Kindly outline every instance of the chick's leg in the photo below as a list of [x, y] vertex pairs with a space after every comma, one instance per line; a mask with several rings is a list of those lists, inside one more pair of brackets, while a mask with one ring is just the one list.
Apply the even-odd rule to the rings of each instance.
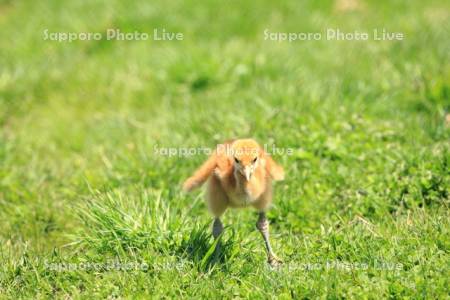
[[216, 217], [214, 220], [213, 225], [212, 232], [214, 239], [217, 239], [219, 237], [223, 230], [223, 225], [220, 219], [221, 218]]
[[275, 266], [280, 264], [282, 262], [274, 253], [270, 244], [269, 237], [269, 223], [266, 217], [265, 212], [261, 212], [260, 211], [258, 220], [256, 224], [257, 229], [259, 230], [264, 240], [268, 258], [268, 262], [271, 266]]
[[207, 203], [210, 211], [214, 217], [212, 232], [214, 239], [215, 239], [222, 233], [223, 229], [223, 225], [220, 218], [226, 210], [228, 205], [227, 197], [225, 192], [219, 180], [216, 176], [212, 176], [209, 181], [206, 196]]
[[[217, 240], [223, 231], [223, 225], [219, 217], [215, 217], [214, 220], [212, 228], [212, 234], [214, 238], [214, 240]], [[220, 240], [219, 240], [214, 251], [214, 258], [215, 260], [219, 259], [220, 255], [222, 251], [222, 245]]]

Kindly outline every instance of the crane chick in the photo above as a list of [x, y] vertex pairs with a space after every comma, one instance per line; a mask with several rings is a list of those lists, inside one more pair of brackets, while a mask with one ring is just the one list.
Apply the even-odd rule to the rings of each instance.
[[183, 190], [188, 192], [200, 186], [208, 179], [206, 198], [209, 208], [214, 217], [212, 233], [215, 239], [223, 232], [223, 225], [220, 219], [227, 208], [237, 208], [252, 207], [258, 211], [259, 217], [256, 226], [262, 235], [267, 253], [268, 263], [272, 266], [278, 265], [281, 261], [272, 250], [269, 239], [269, 223], [266, 217], [266, 211], [272, 202], [272, 181], [284, 180], [284, 171], [260, 146], [254, 139], [239, 139], [220, 144], [214, 152], [193, 175], [184, 182]]

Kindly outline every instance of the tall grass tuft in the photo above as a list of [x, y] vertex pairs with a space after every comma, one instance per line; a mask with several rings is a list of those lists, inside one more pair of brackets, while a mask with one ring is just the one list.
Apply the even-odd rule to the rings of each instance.
[[169, 205], [167, 199], [163, 199], [161, 192], [152, 190], [135, 191], [130, 193], [120, 190], [116, 190], [103, 193], [94, 190], [86, 203], [78, 208], [78, 216], [84, 224], [83, 229], [79, 234], [79, 242], [96, 248], [100, 251], [118, 254], [125, 252], [134, 252], [147, 249], [159, 252], [166, 252], [176, 245], [183, 231], [182, 218], [174, 214]]

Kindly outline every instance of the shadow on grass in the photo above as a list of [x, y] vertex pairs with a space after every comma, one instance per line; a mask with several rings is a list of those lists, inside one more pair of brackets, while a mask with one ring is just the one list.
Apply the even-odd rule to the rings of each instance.
[[236, 253], [234, 245], [234, 239], [235, 233], [232, 228], [225, 228], [223, 233], [219, 237], [218, 239], [213, 240], [208, 224], [202, 227], [193, 229], [189, 237], [185, 238], [181, 244], [178, 252], [184, 257], [192, 261], [197, 267], [199, 271], [206, 272], [210, 271], [216, 267], [226, 268], [227, 263]]

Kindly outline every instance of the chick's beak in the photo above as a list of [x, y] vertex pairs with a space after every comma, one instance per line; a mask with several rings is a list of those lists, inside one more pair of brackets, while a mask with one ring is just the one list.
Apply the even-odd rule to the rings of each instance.
[[248, 182], [250, 180], [252, 175], [252, 171], [250, 167], [248, 165], [246, 168], [245, 166], [244, 173], [245, 177]]

